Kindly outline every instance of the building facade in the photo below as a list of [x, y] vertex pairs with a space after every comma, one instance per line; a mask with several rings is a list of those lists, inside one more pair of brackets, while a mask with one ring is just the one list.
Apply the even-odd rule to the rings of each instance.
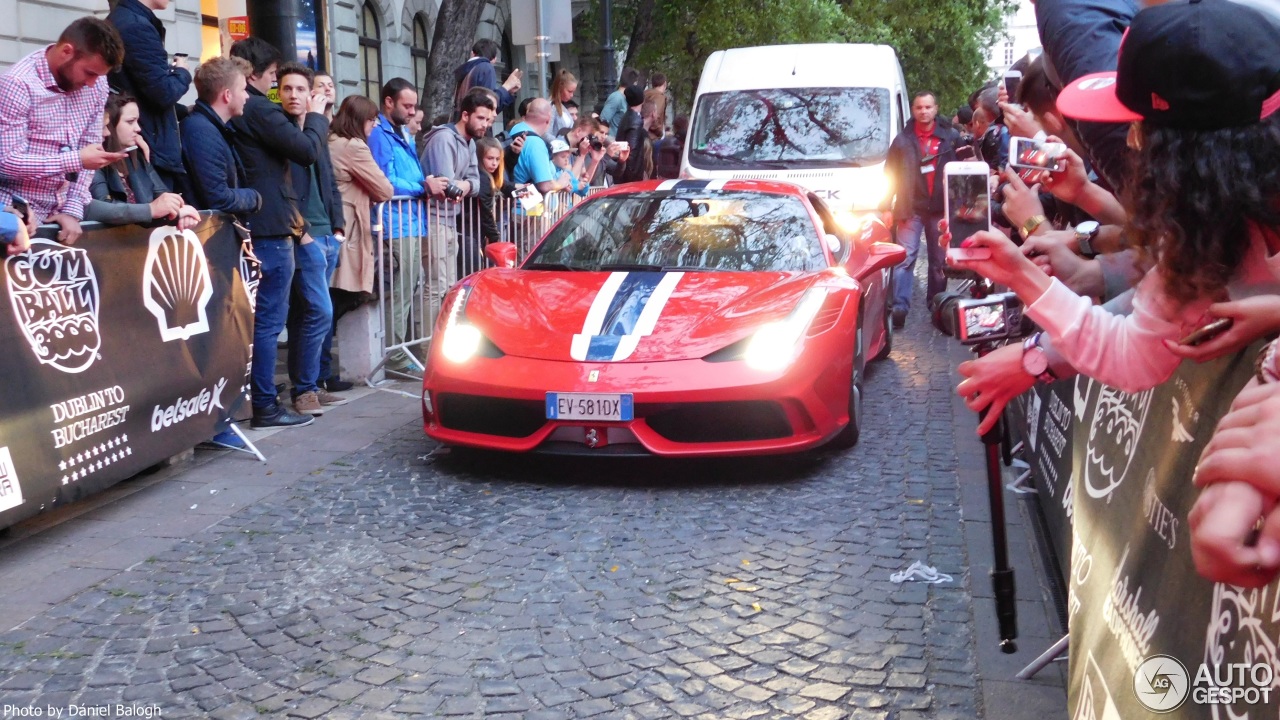
[[1032, 0], [1019, 0], [1019, 4], [1015, 13], [1008, 18], [1003, 36], [996, 41], [988, 50], [987, 63], [993, 77], [1001, 76], [1014, 62], [1028, 53], [1041, 47], [1036, 21], [1034, 5]]
[[[376, 99], [381, 82], [400, 75], [421, 88], [426, 78], [427, 61], [439, 0], [300, 0], [303, 27], [314, 21], [314, 42], [304, 29], [299, 30], [300, 56], [315, 44], [323, 50], [310, 56], [314, 64], [330, 71], [339, 86], [339, 99], [358, 92]], [[105, 17], [110, 8], [109, 0], [0, 0], [0, 16], [16, 19], [0, 26], [0, 71], [55, 40], [63, 28], [86, 13]], [[246, 0], [172, 0], [168, 8], [156, 13], [167, 28], [166, 44], [170, 52], [187, 52], [193, 70], [197, 61], [224, 54], [239, 27], [234, 19], [246, 17]], [[490, 0], [476, 30], [476, 38], [489, 37], [508, 49], [509, 0]], [[515, 47], [502, 60], [521, 65], [525, 60], [523, 48]], [[193, 90], [183, 101], [194, 102]]]

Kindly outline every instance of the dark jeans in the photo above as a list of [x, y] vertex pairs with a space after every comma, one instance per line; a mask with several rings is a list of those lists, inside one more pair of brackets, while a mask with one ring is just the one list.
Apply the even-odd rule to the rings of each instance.
[[295, 269], [294, 244], [289, 237], [255, 238], [252, 243], [254, 253], [261, 262], [254, 320], [254, 343], [251, 367], [252, 406], [257, 410], [268, 410], [276, 406], [275, 374], [278, 336], [284, 328], [289, 308], [289, 297]]
[[288, 316], [289, 344], [287, 364], [294, 395], [316, 390], [320, 381], [327, 378], [333, 328], [333, 311], [328, 284], [337, 261], [338, 242], [331, 236], [322, 236], [307, 244], [296, 244], [296, 269], [292, 285], [290, 311]]

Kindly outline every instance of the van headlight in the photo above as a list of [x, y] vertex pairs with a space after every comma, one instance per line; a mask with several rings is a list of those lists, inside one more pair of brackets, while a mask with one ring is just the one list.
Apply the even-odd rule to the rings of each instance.
[[809, 288], [788, 317], [782, 320], [768, 323], [758, 328], [749, 341], [744, 356], [747, 365], [755, 370], [772, 371], [784, 369], [792, 363], [799, 354], [802, 337], [826, 300], [827, 292], [824, 288]]
[[890, 191], [890, 185], [889, 178], [883, 171], [860, 174], [847, 188], [854, 207], [865, 209], [873, 209], [878, 208]]
[[446, 360], [456, 363], [463, 363], [472, 358], [481, 347], [482, 336], [479, 330], [465, 321], [464, 310], [471, 287], [463, 286], [453, 295], [442, 330], [441, 351]]

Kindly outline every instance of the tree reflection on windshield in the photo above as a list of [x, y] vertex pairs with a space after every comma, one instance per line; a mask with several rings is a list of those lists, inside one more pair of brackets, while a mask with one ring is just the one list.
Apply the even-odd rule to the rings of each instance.
[[804, 204], [797, 197], [753, 192], [723, 192], [692, 195], [679, 193], [651, 192], [597, 198], [578, 207], [557, 226], [527, 261], [528, 265], [564, 266], [594, 270], [625, 269], [755, 271], [808, 271], [823, 268], [826, 263], [815, 226]]
[[691, 164], [704, 169], [720, 169], [787, 166], [808, 168], [862, 166], [884, 161], [889, 145], [889, 92], [882, 88], [804, 88], [800, 89], [769, 89], [705, 94], [699, 98], [692, 127]]

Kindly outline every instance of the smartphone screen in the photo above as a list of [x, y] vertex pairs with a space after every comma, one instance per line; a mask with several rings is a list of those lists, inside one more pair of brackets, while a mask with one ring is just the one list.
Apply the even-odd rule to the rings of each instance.
[[951, 236], [950, 247], [957, 248], [967, 239], [979, 231], [990, 229], [990, 198], [988, 186], [988, 170], [985, 163], [950, 163], [945, 168], [945, 198], [949, 232]]
[[1063, 144], [1052, 142], [1038, 142], [1034, 139], [1014, 136], [1010, 140], [1009, 166], [1017, 170], [1020, 177], [1027, 183], [1041, 182], [1045, 173], [1064, 170], [1064, 158], [1067, 147]]
[[1007, 94], [1010, 102], [1013, 103], [1018, 101], [1018, 95], [1017, 95], [1022, 77], [1022, 72], [1010, 70], [1004, 75], [1004, 81]]

